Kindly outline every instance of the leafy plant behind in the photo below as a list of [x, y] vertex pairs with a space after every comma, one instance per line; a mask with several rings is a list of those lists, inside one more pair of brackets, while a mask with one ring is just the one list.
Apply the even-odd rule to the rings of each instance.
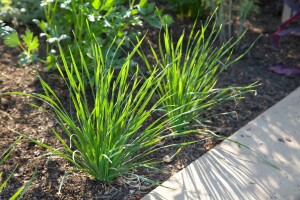
[[[257, 12], [258, 8], [255, 4], [256, 0], [213, 0], [209, 1], [201, 0], [168, 0], [171, 9], [175, 11], [180, 18], [186, 16], [194, 18], [206, 18], [214, 13], [215, 13], [215, 20], [219, 27], [221, 24], [222, 26], [219, 37], [221, 43], [225, 43], [229, 40], [234, 36], [238, 38], [242, 35], [245, 29], [245, 23], [247, 19], [251, 12]], [[233, 22], [237, 20], [233, 18], [237, 18], [239, 24]]]
[[[168, 15], [163, 15], [161, 9], [157, 9], [154, 2], [149, 3], [147, 0], [141, 0], [137, 4], [135, 0], [128, 1], [122, 0], [108, 0], [104, 1], [96, 0], [91, 0], [87, 1], [81, 0], [43, 0], [39, 3], [44, 11], [44, 17], [33, 20], [41, 30], [40, 36], [46, 38], [46, 53], [47, 55], [45, 59], [40, 57], [36, 53], [37, 47], [33, 49], [25, 40], [25, 45], [20, 41], [19, 36], [14, 29], [1, 35], [9, 46], [14, 47], [19, 47], [23, 52], [20, 56], [20, 65], [28, 64], [32, 62], [39, 61], [46, 63], [49, 69], [54, 68], [56, 63], [59, 59], [57, 52], [57, 41], [61, 42], [63, 48], [70, 47], [77, 63], [80, 63], [80, 54], [74, 41], [74, 35], [76, 35], [76, 41], [82, 48], [81, 53], [91, 55], [91, 51], [89, 43], [94, 38], [90, 38], [88, 31], [93, 32], [97, 39], [96, 41], [102, 46], [102, 50], [107, 54], [107, 58], [116, 63], [115, 67], [120, 68], [126, 56], [126, 51], [132, 47], [130, 41], [141, 34], [138, 29], [147, 23], [154, 27], [159, 28], [163, 25], [172, 23], [172, 18]], [[123, 51], [116, 51], [119, 42], [125, 37]], [[32, 44], [39, 44], [38, 37], [32, 37]], [[3, 31], [4, 24], [1, 20], [0, 32]], [[8, 0], [7, 5], [11, 6], [15, 5]], [[67, 60], [71, 56], [65, 51]], [[28, 29], [27, 33], [32, 34]]]
[[22, 53], [18, 56], [19, 58], [19, 64], [22, 65], [40, 60], [38, 57], [37, 51], [39, 46], [39, 40], [36, 35], [35, 37], [32, 32], [28, 29], [25, 32], [25, 34], [21, 35], [22, 40], [20, 40], [19, 35], [14, 29], [12, 29], [4, 24], [0, 19], [0, 37], [3, 37], [4, 41], [4, 44], [10, 47], [19, 47], [22, 51]]
[[[90, 0], [87, 2], [82, 0], [66, 1], [60, 2], [57, 0], [53, 2], [47, 2], [41, 3], [45, 11], [46, 21], [36, 21], [36, 22], [46, 37], [49, 45], [47, 52], [54, 47], [57, 41], [64, 40], [67, 45], [63, 45], [63, 47], [69, 45], [75, 58], [79, 57], [79, 52], [76, 45], [73, 45], [73, 35], [76, 35], [77, 42], [79, 43], [82, 48], [82, 53], [86, 54], [90, 54], [89, 43], [93, 39], [89, 37], [88, 30], [95, 34], [97, 41], [102, 47], [103, 51], [110, 53], [108, 58], [116, 63], [116, 67], [120, 67], [125, 54], [120, 51], [116, 52], [117, 43], [121, 41], [123, 37], [127, 38], [123, 41], [125, 47], [123, 52], [126, 52], [127, 48], [130, 48], [130, 40], [141, 34], [138, 30], [146, 22], [155, 27], [161, 27], [162, 23], [170, 23], [172, 22], [167, 15], [162, 16], [162, 12], [158, 10], [156, 11], [154, 3], [148, 3], [147, 0], [141, 0], [137, 4], [135, 0], [128, 1], [122, 0], [108, 0], [104, 1], [96, 0]], [[54, 54], [49, 53], [47, 59], [49, 64], [54, 63], [58, 56]], [[89, 27], [85, 26], [87, 21], [89, 22]], [[116, 42], [112, 42], [115, 38]], [[67, 58], [71, 55], [66, 55]]]
[[[181, 18], [186, 16], [189, 17], [196, 19], [198, 17], [206, 17], [209, 13], [209, 12], [206, 1], [204, 0], [168, 0], [168, 2], [171, 8], [177, 15], [177, 16]], [[212, 1], [215, 2], [215, 0]]]
[[[246, 52], [234, 59], [231, 59], [231, 55], [234, 48], [240, 38], [231, 44], [231, 40], [219, 47], [215, 47], [214, 44], [221, 30], [217, 30], [215, 24], [210, 31], [208, 28], [211, 17], [206, 24], [201, 26], [200, 31], [195, 31], [196, 22], [186, 42], [184, 31], [176, 43], [174, 42], [166, 26], [163, 36], [159, 38], [159, 53], [156, 53], [155, 49], [150, 45], [152, 53], [161, 70], [166, 71], [166, 76], [159, 86], [157, 93], [160, 98], [167, 94], [171, 94], [168, 98], [164, 98], [162, 103], [168, 114], [169, 118], [173, 118], [178, 115], [177, 121], [173, 121], [172, 125], [176, 131], [180, 132], [184, 129], [192, 129], [191, 121], [197, 121], [197, 117], [205, 111], [213, 108], [217, 105], [229, 101], [235, 101], [242, 98], [242, 95], [248, 92], [252, 92], [254, 85], [238, 87], [229, 86], [224, 88], [215, 88], [219, 75], [232, 64], [244, 56]], [[149, 70], [152, 71], [153, 69], [151, 65], [145, 57], [143, 53], [139, 52]]]
[[[219, 38], [221, 43], [225, 43], [233, 37], [240, 38], [243, 33], [245, 29], [245, 23], [248, 17], [251, 13], [257, 13], [259, 8], [255, 5], [256, 1], [257, 0], [221, 0], [217, 2], [215, 1], [207, 1], [209, 7], [212, 13], [213, 12], [217, 9], [216, 16], [216, 21], [219, 27], [221, 25], [222, 27]], [[237, 17], [237, 23], [234, 23], [235, 20], [233, 18], [234, 16]]]
[[0, 0], [0, 18], [4, 21], [8, 22], [12, 22], [15, 26], [17, 26], [21, 24], [26, 24], [31, 23], [33, 19], [42, 18], [43, 18], [43, 10], [40, 6], [40, 1], [38, 0]]

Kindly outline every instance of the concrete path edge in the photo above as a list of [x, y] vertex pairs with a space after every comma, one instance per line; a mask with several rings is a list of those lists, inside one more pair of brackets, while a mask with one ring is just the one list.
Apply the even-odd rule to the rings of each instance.
[[154, 190], [145, 196], [142, 200], [156, 200], [161, 199], [166, 200], [177, 199], [175, 200], [198, 199], [282, 199], [300, 200], [300, 87], [289, 95], [253, 120], [232, 135], [230, 139], [238, 141], [250, 148], [251, 150], [240, 145], [227, 141], [223, 142], [198, 159], [163, 183], [163, 185], [171, 188], [158, 187]]

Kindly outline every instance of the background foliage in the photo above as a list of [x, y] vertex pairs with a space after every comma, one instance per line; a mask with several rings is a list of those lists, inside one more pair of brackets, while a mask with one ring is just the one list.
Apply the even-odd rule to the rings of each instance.
[[23, 24], [32, 23], [32, 20], [35, 19], [39, 18], [40, 19], [44, 17], [43, 9], [40, 6], [40, 1], [38, 0], [0, 0], [0, 16], [4, 21], [11, 22], [15, 25]]

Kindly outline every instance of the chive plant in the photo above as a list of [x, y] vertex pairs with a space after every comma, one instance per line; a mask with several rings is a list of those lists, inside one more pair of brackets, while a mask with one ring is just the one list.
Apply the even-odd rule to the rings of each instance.
[[[108, 61], [96, 39], [91, 41], [91, 53], [88, 59], [94, 59], [93, 66], [94, 72], [92, 75], [87, 64], [85, 55], [81, 53], [81, 65], [79, 69], [71, 51], [67, 53], [71, 56], [72, 63], [69, 63], [65, 56], [64, 50], [60, 47], [60, 55], [62, 59], [62, 65], [57, 67], [62, 77], [65, 81], [68, 87], [71, 101], [71, 110], [66, 108], [60, 99], [46, 82], [39, 76], [40, 81], [45, 94], [28, 94], [17, 92], [11, 92], [5, 94], [16, 94], [27, 95], [42, 100], [52, 108], [52, 114], [66, 135], [68, 139], [53, 130], [54, 134], [62, 145], [57, 149], [24, 135], [19, 133], [30, 140], [52, 152], [52, 155], [60, 156], [66, 159], [73, 164], [75, 168], [88, 174], [95, 179], [104, 182], [111, 181], [117, 177], [125, 174], [130, 175], [133, 168], [146, 167], [156, 169], [152, 165], [157, 162], [147, 158], [147, 155], [167, 146], [157, 145], [167, 138], [177, 136], [178, 134], [166, 131], [166, 125], [176, 118], [171, 119], [164, 116], [150, 121], [150, 118], [157, 110], [162, 101], [165, 101], [169, 94], [160, 97], [160, 99], [154, 102], [151, 101], [156, 91], [167, 71], [154, 69], [148, 78], [144, 79], [139, 76], [139, 68], [137, 67], [134, 73], [130, 74], [131, 59], [141, 44], [141, 40], [128, 55], [120, 70], [116, 70], [112, 64]], [[183, 144], [172, 144], [167, 147], [173, 146], [176, 147]], [[78, 46], [80, 53], [81, 51], [80, 46]], [[187, 132], [181, 134], [187, 134]]]
[[[184, 32], [175, 45], [167, 29], [163, 37], [163, 41], [159, 40], [159, 56], [151, 46], [153, 54], [157, 62], [157, 67], [151, 67], [146, 57], [139, 49], [143, 39], [139, 40], [137, 45], [129, 52], [119, 71], [115, 68], [112, 61], [108, 57], [108, 53], [102, 49], [95, 36], [90, 32], [92, 38], [88, 55], [81, 50], [82, 46], [78, 43], [79, 58], [74, 58], [71, 47], [67, 53], [59, 44], [61, 63], [57, 67], [68, 88], [70, 103], [69, 109], [51, 87], [42, 77], [38, 76], [44, 92], [30, 94], [19, 92], [7, 92], [0, 95], [18, 94], [36, 98], [46, 103], [53, 111], [44, 110], [54, 117], [65, 135], [60, 135], [56, 130], [52, 132], [61, 144], [57, 149], [28, 136], [18, 133], [22, 136], [49, 150], [52, 155], [61, 156], [73, 164], [76, 169], [86, 173], [95, 179], [104, 182], [109, 182], [122, 175], [133, 175], [148, 180], [133, 173], [133, 169], [144, 167], [157, 170], [153, 165], [158, 162], [147, 156], [165, 147], [179, 147], [193, 142], [170, 144], [166, 146], [160, 146], [163, 140], [180, 136], [193, 132], [193, 130], [182, 130], [183, 126], [195, 119], [203, 111], [223, 102], [240, 98], [242, 94], [252, 90], [252, 86], [242, 87], [215, 88], [218, 76], [224, 70], [232, 63], [239, 59], [242, 55], [233, 60], [229, 59], [235, 43], [228, 42], [217, 49], [212, 46], [218, 35], [214, 27], [207, 38], [205, 37], [208, 23], [201, 27], [201, 31], [194, 32], [196, 23], [188, 39], [187, 46], [184, 48]], [[140, 55], [150, 70], [150, 74], [144, 78], [139, 76], [140, 72], [138, 66], [134, 72], [130, 74], [132, 64], [131, 59], [136, 53]], [[161, 106], [165, 107], [166, 113], [158, 118], [151, 119], [155, 113], [162, 110]], [[117, 44], [120, 49], [124, 39]], [[71, 56], [67, 60], [66, 55]], [[80, 58], [80, 66], [77, 65]]]
[[[208, 26], [211, 20], [211, 18], [197, 31], [195, 31], [196, 23], [195, 23], [186, 42], [186, 39], [184, 31], [178, 40], [175, 44], [166, 26], [163, 37], [159, 37], [159, 50], [158, 54], [150, 44], [151, 51], [154, 57], [159, 66], [162, 70], [166, 71], [166, 75], [160, 84], [157, 91], [158, 96], [162, 97], [166, 94], [172, 94], [162, 100], [162, 105], [168, 114], [169, 118], [177, 117], [172, 126], [177, 131], [189, 129], [186, 125], [193, 121], [202, 122], [196, 119], [201, 113], [214, 107], [219, 104], [232, 100], [240, 99], [244, 93], [253, 91], [254, 85], [239, 87], [231, 87], [217, 88], [215, 87], [220, 74], [232, 64], [240, 59], [245, 53], [231, 60], [231, 57], [234, 46], [238, 43], [240, 39], [236, 40], [235, 42], [229, 41], [219, 47], [213, 46], [218, 37], [220, 30], [214, 25], [211, 30], [208, 30]], [[146, 58], [143, 52], [139, 52], [149, 70], [153, 72], [153, 68]]]

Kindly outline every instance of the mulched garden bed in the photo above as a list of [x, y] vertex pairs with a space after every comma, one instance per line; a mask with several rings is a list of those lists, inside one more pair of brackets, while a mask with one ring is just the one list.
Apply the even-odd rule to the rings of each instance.
[[[262, 35], [248, 55], [225, 72], [218, 81], [218, 87], [233, 85], [247, 85], [257, 81], [261, 84], [257, 89], [257, 95], [251, 94], [246, 95], [246, 98], [237, 104], [233, 103], [228, 103], [216, 108], [206, 115], [234, 110], [237, 114], [209, 118], [205, 123], [214, 131], [225, 136], [230, 135], [290, 93], [300, 85], [300, 78], [275, 74], [267, 68], [270, 66], [280, 64], [288, 66], [300, 67], [300, 37], [286, 37], [281, 39], [279, 48], [273, 48], [272, 34], [280, 24], [280, 15], [273, 12], [272, 3], [268, 4], [261, 3], [261, 12], [247, 22], [249, 30], [246, 36], [242, 41], [241, 48], [247, 48], [258, 36]], [[48, 152], [37, 145], [24, 139], [18, 143], [9, 159], [0, 167], [0, 171], [4, 173], [4, 179], [8, 176], [17, 164], [18, 166], [6, 189], [0, 195], [0, 199], [8, 199], [22, 184], [30, 179], [36, 165], [38, 166], [37, 174], [24, 199], [128, 199], [139, 199], [156, 187], [152, 185], [129, 177], [122, 177], [109, 184], [103, 184], [93, 180], [81, 173], [71, 172], [66, 177], [61, 189], [61, 194], [58, 194], [58, 189], [66, 171], [71, 167], [66, 161], [55, 157], [34, 159]], [[35, 100], [26, 97], [14, 96], [3, 96], [0, 103], [0, 152], [4, 151], [18, 136], [10, 130], [16, 130], [37, 139], [54, 146], [58, 145], [56, 139], [52, 136], [51, 129], [58, 125], [48, 115], [39, 110], [27, 104]], [[43, 66], [35, 65], [24, 67], [19, 67], [17, 57], [19, 52], [0, 44], [0, 92], [14, 91], [41, 92], [42, 90], [35, 75], [36, 70], [40, 71], [49, 83], [58, 90], [59, 94], [64, 95], [66, 90], [62, 87], [63, 83], [60, 77], [54, 72], [43, 73]], [[173, 160], [160, 164], [160, 168], [170, 173], [163, 174], [151, 174], [145, 170], [138, 172], [155, 181], [162, 182], [170, 176], [183, 168], [220, 142], [211, 139], [184, 147], [181, 153]], [[189, 27], [192, 23], [177, 21], [175, 30], [182, 30]], [[162, 159], [166, 155], [173, 153], [171, 148], [154, 155], [158, 159]], [[185, 138], [181, 138], [179, 142], [197, 139], [197, 136], [189, 136]], [[157, 31], [151, 30], [150, 34], [157, 35]], [[182, 31], [174, 31], [176, 35]]]

